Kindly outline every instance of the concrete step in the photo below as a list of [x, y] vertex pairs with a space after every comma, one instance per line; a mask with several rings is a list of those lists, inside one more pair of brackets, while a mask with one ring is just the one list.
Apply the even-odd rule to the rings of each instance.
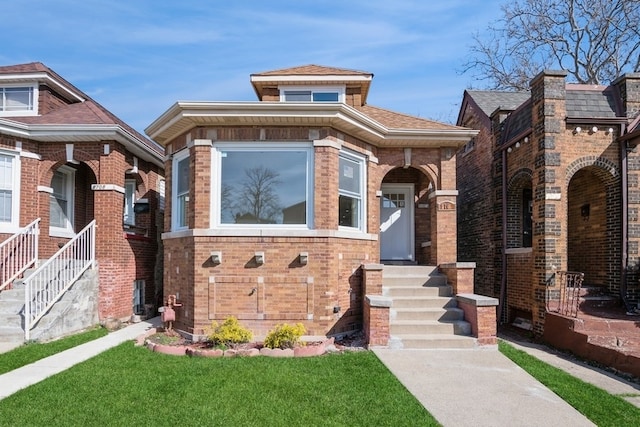
[[457, 307], [457, 302], [455, 298], [451, 297], [413, 297], [394, 297], [392, 307], [396, 309], [411, 308], [442, 308]]
[[467, 349], [476, 347], [476, 339], [472, 337], [453, 335], [424, 335], [426, 334], [412, 335], [409, 334], [405, 335], [391, 336], [389, 348], [406, 349]]
[[413, 285], [420, 286], [444, 286], [447, 282], [446, 276], [442, 275], [435, 266], [385, 266], [383, 272], [383, 285], [388, 287]]
[[424, 320], [395, 320], [390, 323], [390, 335], [416, 335], [420, 334], [433, 335], [445, 334], [462, 335], [471, 335], [471, 325], [467, 322], [463, 320], [442, 321]]
[[0, 341], [5, 342], [24, 342], [24, 332], [21, 328], [17, 328], [5, 326], [0, 326]]
[[383, 277], [382, 285], [388, 287], [412, 285], [415, 286], [444, 286], [447, 282], [446, 276], [442, 275], [433, 275], [429, 276], [417, 275], [402, 275], [404, 276], [392, 277]]
[[0, 294], [0, 304], [4, 302], [20, 301], [24, 302], [24, 294], [25, 292], [24, 287], [17, 287], [12, 289], [3, 291]]
[[414, 320], [429, 320], [436, 321], [440, 320], [445, 321], [464, 320], [464, 313], [462, 309], [456, 307], [442, 308], [410, 308], [396, 309], [392, 307], [390, 315], [391, 317], [391, 321]]
[[22, 315], [20, 314], [11, 314], [4, 313], [0, 314], [0, 325], [3, 326], [9, 326], [13, 327], [14, 326], [21, 327], [22, 323]]
[[399, 286], [389, 287], [383, 286], [383, 295], [392, 297], [408, 297], [419, 296], [450, 297], [452, 294], [452, 287], [447, 285], [439, 286], [426, 286], [407, 285], [403, 286]]

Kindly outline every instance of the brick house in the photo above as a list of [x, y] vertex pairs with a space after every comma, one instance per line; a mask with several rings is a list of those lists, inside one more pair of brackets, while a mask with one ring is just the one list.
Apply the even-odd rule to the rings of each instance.
[[[45, 65], [38, 62], [0, 67], [0, 241], [3, 245], [2, 254], [3, 295], [8, 300], [10, 289], [17, 292], [19, 286], [12, 285], [13, 279], [21, 277], [23, 267], [34, 267], [48, 259], [62, 247], [75, 239], [81, 230], [95, 219], [95, 237], [86, 243], [95, 253], [95, 269], [99, 283], [97, 313], [99, 319], [129, 319], [133, 313], [143, 314], [145, 304], [157, 305], [161, 303], [161, 260], [158, 256], [158, 245], [162, 224], [160, 200], [163, 190], [163, 149], [133, 129]], [[24, 249], [17, 242], [38, 235], [37, 248], [28, 248], [37, 258], [18, 256]], [[32, 222], [38, 231], [25, 231]], [[33, 304], [50, 304], [38, 301]]]
[[[500, 298], [500, 320], [504, 323], [519, 323], [548, 338], [555, 326], [549, 328], [548, 291], [558, 278], [559, 270], [584, 273], [584, 287], [601, 292], [603, 300], [611, 300], [611, 309], [634, 312], [640, 297], [638, 278], [640, 236], [638, 184], [640, 180], [640, 158], [637, 153], [638, 115], [640, 108], [640, 74], [626, 74], [607, 86], [580, 85], [566, 83], [566, 71], [544, 71], [531, 81], [531, 92], [465, 91], [457, 124], [479, 130], [479, 134], [457, 153], [459, 201], [459, 228], [458, 253], [460, 261], [476, 261], [475, 292]], [[579, 310], [588, 308], [583, 300]]]
[[[340, 334], [362, 329], [388, 328], [389, 311], [381, 291], [381, 263], [433, 265], [449, 272], [452, 280], [465, 281], [457, 263], [456, 244], [456, 150], [472, 138], [476, 131], [401, 114], [366, 104], [373, 73], [309, 65], [250, 75], [258, 102], [176, 102], [146, 129], [147, 134], [166, 149], [167, 188], [164, 246], [165, 295], [174, 294], [182, 305], [177, 311], [176, 327], [189, 334], [200, 335], [215, 321], [234, 316], [261, 337], [277, 323], [303, 323], [311, 335]], [[378, 343], [386, 345], [389, 332], [382, 332]]]

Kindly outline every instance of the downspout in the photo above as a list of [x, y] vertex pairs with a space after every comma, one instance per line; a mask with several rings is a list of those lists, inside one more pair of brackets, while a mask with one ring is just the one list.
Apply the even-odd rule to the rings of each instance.
[[507, 257], [506, 253], [507, 243], [507, 205], [506, 201], [507, 197], [507, 151], [504, 146], [501, 153], [502, 157], [502, 244], [501, 259], [502, 257], [501, 268], [502, 271], [499, 304], [498, 309], [498, 323], [501, 324], [503, 320], [503, 314], [505, 303], [507, 279]]
[[[627, 294], [628, 247], [628, 175], [628, 156], [627, 154], [628, 140], [620, 141], [621, 175], [621, 194], [622, 216], [621, 220], [622, 234], [621, 274], [620, 298], [624, 305], [626, 310], [630, 312], [632, 310], [628, 301]], [[620, 135], [623, 135], [626, 129], [625, 124], [621, 124], [621, 130]]]

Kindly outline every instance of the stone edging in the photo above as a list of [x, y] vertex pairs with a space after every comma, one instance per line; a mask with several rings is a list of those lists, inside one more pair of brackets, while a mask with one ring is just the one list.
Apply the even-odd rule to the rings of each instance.
[[195, 349], [185, 345], [176, 345], [176, 346], [153, 343], [147, 338], [157, 333], [157, 328], [151, 328], [136, 339], [136, 346], [145, 346], [151, 351], [165, 354], [182, 356], [186, 355], [194, 357], [236, 357], [240, 356], [249, 357], [259, 356], [276, 357], [284, 358], [289, 357], [305, 357], [318, 356], [326, 353], [327, 347], [334, 344], [334, 337], [330, 338], [317, 345], [313, 345], [297, 347], [293, 349], [272, 349], [264, 347], [260, 349], [255, 348], [238, 350], [232, 349], [225, 350], [217, 349]]

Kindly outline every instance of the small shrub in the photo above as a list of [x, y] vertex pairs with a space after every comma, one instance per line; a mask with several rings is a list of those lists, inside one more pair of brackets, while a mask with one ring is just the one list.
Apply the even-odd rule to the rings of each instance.
[[238, 320], [234, 317], [227, 317], [222, 324], [218, 324], [216, 321], [212, 322], [211, 328], [211, 332], [208, 336], [209, 340], [216, 346], [227, 348], [228, 347], [232, 347], [238, 344], [250, 342], [252, 338], [252, 332], [239, 324]]
[[282, 324], [276, 325], [275, 329], [271, 330], [267, 335], [264, 342], [264, 346], [270, 348], [278, 348], [283, 349], [290, 348], [294, 348], [300, 341], [301, 336], [305, 334], [306, 330], [303, 324], [297, 323], [296, 325]]

